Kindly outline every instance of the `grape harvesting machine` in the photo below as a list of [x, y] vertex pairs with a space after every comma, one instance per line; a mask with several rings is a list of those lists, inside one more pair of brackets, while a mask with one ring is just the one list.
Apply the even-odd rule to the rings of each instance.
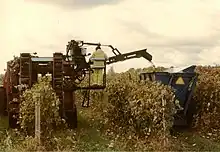
[[[21, 53], [20, 56], [15, 58], [7, 63], [7, 70], [6, 70], [3, 82], [3, 86], [1, 86], [1, 99], [2, 111], [8, 115], [9, 128], [16, 128], [20, 126], [17, 123], [18, 118], [19, 114], [20, 96], [25, 89], [26, 88], [31, 88], [33, 84], [37, 82], [38, 78], [38, 74], [44, 75], [48, 74], [52, 74], [52, 85], [61, 103], [60, 106], [60, 114], [62, 118], [64, 118], [71, 128], [77, 128], [77, 111], [75, 101], [75, 91], [79, 89], [91, 90], [94, 89], [104, 89], [106, 86], [106, 66], [113, 63], [130, 59], [134, 58], [138, 58], [142, 57], [150, 61], [152, 60], [152, 56], [146, 51], [147, 49], [122, 54], [118, 49], [110, 45], [102, 45], [99, 43], [86, 43], [82, 41], [71, 40], [66, 47], [66, 54], [58, 53], [54, 52], [52, 57], [39, 57], [35, 54], [27, 53]], [[111, 48], [114, 55], [108, 58], [105, 62], [104, 67], [100, 67], [104, 70], [103, 79], [103, 84], [100, 86], [94, 86], [90, 84], [90, 75], [94, 69], [90, 66], [93, 64], [91, 61], [86, 61], [86, 56], [91, 55], [86, 53], [86, 45], [88, 46], [107, 47]], [[89, 82], [87, 86], [80, 87], [79, 83], [80, 84], [87, 74], [89, 77]]]

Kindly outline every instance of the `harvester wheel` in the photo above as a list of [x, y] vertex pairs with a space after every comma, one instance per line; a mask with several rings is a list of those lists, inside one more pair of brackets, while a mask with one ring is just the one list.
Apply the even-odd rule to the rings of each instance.
[[192, 99], [188, 107], [188, 109], [186, 115], [187, 123], [187, 125], [190, 129], [192, 127], [193, 119], [193, 117], [196, 111], [196, 105], [194, 100]]
[[74, 110], [75, 111], [66, 111], [65, 114], [67, 118], [66, 120], [68, 125], [71, 126], [69, 127], [73, 129], [77, 128], [77, 109], [75, 105]]
[[12, 112], [9, 112], [8, 114], [9, 120], [8, 118], [9, 123], [9, 127], [15, 129], [13, 128], [17, 128], [18, 127], [17, 122], [16, 113]]
[[73, 114], [73, 128], [77, 128], [77, 110], [76, 106], [75, 106]]

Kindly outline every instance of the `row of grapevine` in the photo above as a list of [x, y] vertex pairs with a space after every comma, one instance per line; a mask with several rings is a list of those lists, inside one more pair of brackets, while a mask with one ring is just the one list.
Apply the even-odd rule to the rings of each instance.
[[[114, 76], [114, 78], [109, 80], [107, 86], [106, 91], [108, 95], [108, 100], [109, 106], [105, 112], [104, 116], [108, 118], [107, 122], [109, 123], [111, 129], [112, 126], [115, 131], [117, 127], [123, 135], [136, 136], [146, 138], [150, 136], [155, 136], [159, 137], [164, 135], [164, 128], [167, 135], [169, 133], [169, 129], [171, 128], [173, 120], [173, 116], [175, 113], [174, 94], [169, 86], [166, 86], [156, 82], [149, 82], [151, 81], [143, 82], [137, 82], [135, 71], [127, 71], [129, 72], [119, 74]], [[165, 114], [164, 119], [163, 114]], [[165, 123], [165, 127], [163, 123]]]
[[220, 78], [220, 67], [213, 67], [209, 66], [201, 67], [203, 66], [198, 66], [196, 70], [196, 71], [199, 75], [196, 89], [194, 95], [194, 100], [196, 101], [197, 107], [197, 112], [195, 126], [198, 130], [205, 132], [209, 134], [212, 134], [216, 136], [220, 129]]
[[[108, 136], [111, 136], [116, 139], [117, 138], [124, 139], [126, 143], [128, 141], [134, 144], [138, 144], [137, 140], [152, 141], [152, 139], [157, 140], [160, 142], [167, 141], [170, 135], [170, 130], [173, 124], [173, 117], [176, 112], [174, 98], [175, 97], [172, 88], [157, 82], [145, 81], [147, 82], [139, 82], [138, 74], [142, 69], [131, 69], [126, 72], [122, 73], [109, 73], [107, 76], [107, 88], [103, 91], [91, 91], [91, 108], [95, 109], [95, 113], [100, 112], [100, 115], [98, 116], [103, 125], [103, 128]], [[145, 69], [145, 71], [151, 72], [154, 70], [149, 70]], [[145, 147], [149, 148], [148, 146]]]
[[[99, 117], [107, 134], [115, 137], [113, 138], [124, 138], [126, 142], [130, 140], [134, 145], [139, 143], [132, 141], [135, 140], [149, 141], [153, 139], [158, 140], [164, 139], [163, 141], [167, 140], [170, 136], [170, 132], [173, 122], [173, 117], [176, 111], [175, 109], [174, 94], [172, 88], [161, 84], [157, 82], [149, 82], [151, 81], [141, 82], [138, 81], [138, 73], [140, 69], [131, 69], [126, 72], [120, 73], [112, 73], [107, 75], [107, 88], [103, 91], [91, 91], [92, 106], [96, 111], [100, 113]], [[207, 133], [217, 136], [219, 131], [220, 113], [219, 93], [220, 83], [220, 67], [204, 67], [198, 66], [196, 71], [199, 75], [196, 89], [193, 98], [196, 102], [197, 106], [197, 114], [195, 118], [195, 125], [194, 127]], [[58, 104], [59, 102], [47, 78], [42, 78], [39, 83], [33, 86], [30, 90], [26, 90], [22, 97], [22, 101], [19, 122], [24, 132], [33, 133], [34, 131], [34, 106], [39, 94], [45, 98], [41, 100], [42, 108], [42, 116], [41, 114], [43, 135], [50, 136], [52, 131], [54, 130], [54, 126], [58, 127], [64, 124], [58, 114]], [[152, 70], [145, 69], [145, 71], [151, 72]], [[82, 94], [78, 94], [77, 96], [82, 96]]]
[[[108, 97], [107, 103], [98, 98], [98, 94], [103, 94], [101, 93], [93, 92], [92, 95], [93, 102], [97, 102], [93, 106], [97, 106], [105, 103], [106, 107], [104, 111], [103, 107], [101, 108], [105, 122], [109, 128], [113, 128], [114, 132], [119, 131], [117, 134], [123, 133], [123, 135], [132, 136], [145, 137], [162, 135], [161, 132], [163, 130], [162, 123], [162, 100], [166, 101], [165, 119], [167, 132], [166, 134], [169, 134], [169, 130], [172, 125], [173, 114], [175, 113], [175, 107], [173, 99], [174, 95], [171, 88], [154, 82], [139, 83], [137, 76], [141, 69], [131, 69], [124, 73], [113, 73], [108, 75], [106, 93]], [[195, 123], [194, 127], [207, 133], [211, 133], [217, 136], [217, 132], [219, 132], [220, 112], [220, 105], [219, 101], [220, 95], [220, 67], [209, 67], [197, 66], [196, 71], [199, 75], [196, 89], [194, 93], [193, 100], [195, 100], [197, 107], [197, 113], [195, 116]], [[146, 69], [144, 70], [151, 72], [153, 69]]]

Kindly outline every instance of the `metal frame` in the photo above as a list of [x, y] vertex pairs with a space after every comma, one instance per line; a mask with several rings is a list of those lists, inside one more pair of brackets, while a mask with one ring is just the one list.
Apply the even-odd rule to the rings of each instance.
[[[53, 57], [39, 57], [35, 55], [33, 56], [29, 53], [20, 53], [20, 69], [15, 77], [16, 79], [19, 78], [19, 81], [13, 84], [11, 80], [12, 76], [10, 72], [10, 68], [8, 63], [6, 76], [7, 82], [5, 87], [7, 96], [7, 109], [9, 116], [9, 127], [16, 128], [16, 119], [11, 118], [13, 113], [9, 112], [12, 108], [10, 107], [13, 95], [10, 89], [16, 85], [26, 84], [28, 88], [31, 88], [33, 84], [37, 82], [37, 75], [40, 74], [44, 75], [48, 73], [52, 74], [52, 84], [62, 104], [61, 109], [60, 115], [64, 118], [69, 122], [70, 126], [75, 128], [77, 125], [77, 112], [75, 102], [75, 91], [80, 89], [88, 91], [88, 95], [87, 99], [88, 101], [87, 106], [89, 106], [89, 98], [90, 90], [105, 89], [106, 85], [106, 66], [113, 63], [130, 59], [143, 57], [149, 61], [152, 61], [152, 56], [145, 49], [128, 53], [122, 54], [118, 49], [113, 47], [110, 45], [102, 45], [98, 43], [87, 43], [80, 41], [71, 40], [68, 44], [66, 50], [66, 56], [61, 53], [54, 53]], [[105, 62], [104, 72], [103, 77], [103, 86], [91, 86], [91, 79], [90, 75], [92, 70], [93, 69], [89, 66], [93, 63], [89, 62], [87, 63], [85, 59], [85, 55], [83, 55], [81, 50], [83, 45], [107, 46], [111, 48], [114, 56], [108, 58]], [[84, 87], [79, 87], [75, 80], [83, 81], [78, 78], [89, 73], [89, 82], [88, 86]], [[21, 95], [25, 88], [15, 95], [19, 99], [19, 95]], [[56, 64], [60, 64], [60, 68], [57, 75], [57, 68]], [[19, 108], [20, 101], [18, 100], [18, 106], [14, 107], [17, 111]], [[57, 86], [59, 82], [60, 87]], [[57, 60], [56, 55], [59, 59]]]

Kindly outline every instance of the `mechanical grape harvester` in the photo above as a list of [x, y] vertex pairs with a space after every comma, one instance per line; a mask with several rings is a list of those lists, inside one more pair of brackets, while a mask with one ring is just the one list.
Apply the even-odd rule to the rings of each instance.
[[[46, 75], [48, 73], [52, 75], [52, 85], [56, 93], [59, 98], [61, 103], [60, 108], [60, 114], [67, 122], [73, 128], [77, 127], [77, 109], [76, 109], [74, 92], [78, 89], [83, 89], [87, 90], [96, 89], [104, 89], [106, 85], [106, 66], [113, 63], [130, 59], [143, 57], [149, 61], [152, 61], [152, 57], [145, 49], [128, 53], [121, 54], [118, 49], [113, 47], [110, 45], [102, 45], [98, 43], [86, 43], [82, 41], [71, 40], [68, 44], [66, 48], [66, 54], [58, 53], [53, 53], [53, 57], [39, 57], [35, 55], [31, 55], [30, 53], [21, 53], [19, 57], [7, 63], [7, 70], [5, 74], [4, 81], [4, 86], [3, 86], [5, 94], [5, 100], [6, 106], [5, 110], [8, 115], [9, 121], [9, 127], [14, 128], [18, 127], [17, 121], [19, 114], [19, 106], [20, 102], [19, 97], [26, 88], [20, 89], [16, 86], [25, 86], [29, 88], [35, 83], [37, 82], [38, 74]], [[89, 75], [89, 80], [92, 72], [94, 68], [91, 68], [92, 63], [91, 61], [87, 62], [85, 57], [91, 54], [85, 54], [85, 45], [89, 46], [110, 47], [114, 55], [115, 56], [109, 57], [105, 62], [105, 66], [101, 68], [104, 69], [103, 82], [103, 86], [94, 86], [90, 85], [90, 80], [87, 86], [81, 87], [79, 86], [80, 82], [84, 79], [86, 75]]]

